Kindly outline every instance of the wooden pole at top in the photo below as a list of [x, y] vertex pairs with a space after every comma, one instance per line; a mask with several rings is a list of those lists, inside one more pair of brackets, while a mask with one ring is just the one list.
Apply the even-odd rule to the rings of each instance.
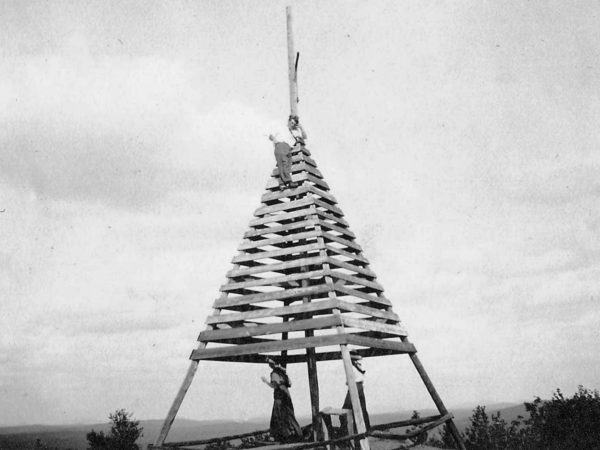
[[291, 6], [286, 6], [287, 24], [287, 33], [288, 55], [289, 84], [290, 104], [290, 114], [297, 116], [298, 114], [298, 91], [297, 82], [296, 59], [296, 53], [294, 47], [292, 21], [292, 13]]

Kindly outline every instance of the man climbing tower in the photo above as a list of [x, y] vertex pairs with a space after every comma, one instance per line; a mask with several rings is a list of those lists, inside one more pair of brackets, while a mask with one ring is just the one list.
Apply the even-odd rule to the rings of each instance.
[[295, 141], [294, 147], [299, 146], [303, 147], [307, 138], [307, 134], [302, 126], [299, 122], [299, 117], [295, 115], [290, 115], [288, 121], [288, 128], [291, 134]]
[[270, 134], [269, 139], [274, 143], [274, 153], [279, 171], [279, 175], [282, 183], [280, 186], [281, 189], [297, 187], [297, 184], [292, 181], [291, 173], [292, 159], [292, 149], [289, 144], [280, 139], [278, 135]]

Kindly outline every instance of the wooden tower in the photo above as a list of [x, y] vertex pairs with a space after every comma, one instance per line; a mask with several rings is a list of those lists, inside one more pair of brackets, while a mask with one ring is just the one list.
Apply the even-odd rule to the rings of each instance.
[[[276, 358], [282, 365], [300, 363], [307, 365], [313, 423], [313, 442], [269, 446], [269, 448], [310, 448], [328, 444], [320, 441], [320, 413], [317, 362], [342, 359], [354, 413], [356, 433], [336, 441], [359, 441], [362, 450], [369, 450], [369, 438], [382, 430], [420, 424], [424, 431], [445, 423], [461, 448], [465, 448], [452, 419], [419, 360], [415, 346], [408, 339], [407, 334], [378, 281], [328, 185], [307, 148], [297, 145], [293, 151], [292, 179], [298, 187], [281, 190], [278, 169], [273, 171], [261, 199], [262, 204], [256, 211], [227, 275], [227, 282], [220, 289], [221, 295], [214, 301], [213, 312], [206, 320], [207, 327], [198, 337], [199, 345], [190, 355], [191, 363], [182, 385], [165, 420], [161, 431], [152, 448], [157, 449], [178, 448], [206, 444], [212, 440], [165, 443], [168, 432], [194, 376], [200, 361], [225, 361], [237, 363], [265, 363], [267, 357]], [[351, 349], [363, 357], [387, 356], [397, 354], [408, 354], [439, 411], [439, 415], [416, 420], [408, 420], [373, 426], [367, 431], [361, 408], [350, 356]], [[296, 60], [292, 40], [290, 10], [288, 6], [288, 48], [290, 71], [290, 97], [292, 114], [297, 114]], [[247, 435], [239, 435], [220, 438], [229, 439]], [[407, 434], [391, 436], [406, 438]]]

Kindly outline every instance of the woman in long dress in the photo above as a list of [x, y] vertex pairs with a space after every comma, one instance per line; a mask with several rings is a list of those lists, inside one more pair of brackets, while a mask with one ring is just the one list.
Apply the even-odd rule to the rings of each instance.
[[265, 377], [261, 377], [262, 381], [274, 390], [274, 400], [270, 425], [270, 433], [274, 440], [280, 442], [289, 442], [301, 439], [302, 435], [301, 429], [295, 417], [293, 403], [289, 391], [291, 383], [285, 369], [271, 359], [266, 360], [272, 370], [270, 376], [270, 380]]

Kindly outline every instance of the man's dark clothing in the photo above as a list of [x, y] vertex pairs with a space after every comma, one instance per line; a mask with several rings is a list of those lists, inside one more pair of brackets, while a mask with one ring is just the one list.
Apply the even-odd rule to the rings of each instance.
[[291, 172], [292, 160], [292, 149], [287, 143], [283, 142], [278, 142], [274, 144], [274, 153], [277, 164], [279, 171], [279, 175], [281, 179], [284, 184], [288, 184], [292, 182]]

